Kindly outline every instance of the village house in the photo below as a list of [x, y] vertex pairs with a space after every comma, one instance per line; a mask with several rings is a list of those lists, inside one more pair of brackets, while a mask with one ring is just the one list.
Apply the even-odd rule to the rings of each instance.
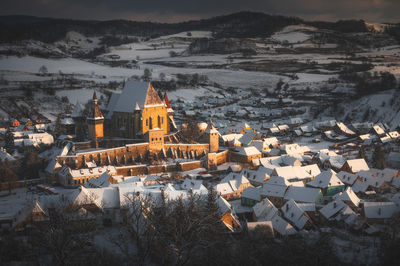
[[312, 179], [316, 176], [321, 173], [321, 172], [319, 168], [316, 164], [311, 164], [313, 165], [299, 166], [290, 166], [278, 167], [274, 169], [273, 170], [270, 176], [280, 176], [291, 181], [308, 181]]
[[243, 206], [247, 206], [251, 207], [255, 205], [257, 203], [261, 201], [261, 187], [248, 187], [243, 191], [241, 199], [241, 203]]
[[291, 199], [285, 203], [282, 207], [281, 210], [285, 218], [291, 222], [291, 224], [295, 226], [298, 230], [302, 230], [310, 220], [308, 216], [304, 211], [303, 209], [298, 206], [296, 202], [292, 199]]
[[61, 184], [66, 187], [77, 187], [85, 184], [92, 178], [97, 178], [106, 173], [112, 176], [117, 174], [116, 168], [113, 166], [103, 166], [91, 168], [84, 168], [75, 170], [68, 167], [64, 165], [58, 173], [60, 185]]
[[237, 231], [241, 229], [241, 225], [233, 210], [232, 206], [222, 197], [218, 197], [217, 202], [219, 206], [221, 217], [221, 219], [225, 226], [232, 232]]
[[283, 178], [284, 177], [273, 176], [263, 184], [261, 192], [261, 197], [269, 199], [275, 206], [280, 207], [284, 204], [284, 197], [288, 187], [291, 186], [298, 186], [298, 182], [292, 183]]
[[318, 205], [324, 204], [323, 203], [323, 196], [320, 189], [316, 188], [302, 187], [293, 186], [289, 186], [285, 194], [284, 199], [288, 200], [292, 199], [299, 203], [314, 203]]
[[392, 202], [363, 202], [362, 205], [362, 215], [366, 218], [368, 222], [373, 223], [377, 222], [379, 223], [384, 222], [384, 220], [392, 218], [392, 217], [394, 213], [399, 211], [399, 207], [394, 203]]
[[256, 170], [252, 170], [245, 168], [242, 169], [241, 174], [245, 176], [250, 182], [253, 186], [261, 186], [265, 181], [269, 179], [269, 171], [265, 167], [261, 166]]
[[241, 198], [242, 194], [243, 191], [251, 185], [249, 181], [244, 175], [235, 173], [231, 173], [222, 179], [220, 183], [215, 186], [215, 191], [216, 189], [217, 194], [226, 199], [226, 200], [237, 199]]
[[254, 159], [258, 159], [262, 157], [262, 153], [258, 151], [258, 149], [253, 146], [248, 146], [250, 147], [237, 147], [230, 153], [231, 155], [231, 160], [234, 161], [244, 163], [251, 163]]
[[347, 160], [343, 166], [342, 166], [341, 170], [350, 173], [354, 174], [362, 170], [369, 170], [369, 168], [365, 160], [361, 158], [362, 159], [357, 159]]
[[357, 210], [359, 206], [361, 201], [358, 197], [354, 192], [351, 187], [347, 187], [346, 190], [337, 194], [332, 198], [336, 199], [340, 199], [354, 210]]
[[345, 209], [347, 205], [341, 200], [339, 199], [334, 199], [336, 200], [332, 201], [319, 210], [320, 214], [327, 220], [331, 220], [335, 218], [335, 216], [337, 216], [341, 210]]
[[332, 196], [338, 193], [343, 191], [345, 189], [345, 185], [337, 176], [335, 172], [331, 169], [324, 171], [319, 174], [311, 181], [307, 183], [306, 184], [306, 185], [311, 187], [320, 188], [324, 196]]
[[274, 230], [282, 236], [292, 235], [297, 233], [297, 230], [289, 223], [280, 216], [279, 217], [279, 212], [277, 208], [267, 199], [263, 199], [262, 201], [256, 204], [253, 208], [253, 216], [254, 220], [259, 222], [262, 221], [271, 221], [273, 226]]

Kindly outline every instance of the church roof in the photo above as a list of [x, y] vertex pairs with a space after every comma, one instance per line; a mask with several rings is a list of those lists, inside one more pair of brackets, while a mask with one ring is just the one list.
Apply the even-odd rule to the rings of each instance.
[[164, 97], [165, 105], [167, 108], [171, 108], [171, 107], [167, 94], [167, 92], [165, 92]]
[[72, 118], [83, 117], [84, 117], [83, 113], [84, 107], [83, 109], [82, 103], [81, 105], [78, 101], [75, 105], [71, 115]]
[[206, 129], [204, 132], [205, 133], [211, 134], [212, 133], [218, 133], [218, 131], [215, 127], [211, 119], [210, 119]]
[[158, 94], [150, 83], [149, 82], [144, 105], [146, 107], [164, 105], [163, 101], [161, 99]]
[[108, 112], [107, 118], [111, 118], [113, 112], [123, 112], [132, 113], [138, 106], [140, 110], [141, 109], [151, 106], [164, 105], [164, 104], [153, 87], [152, 88], [151, 83], [147, 82], [137, 81], [127, 81], [121, 93], [113, 93], [109, 103], [107, 107]]

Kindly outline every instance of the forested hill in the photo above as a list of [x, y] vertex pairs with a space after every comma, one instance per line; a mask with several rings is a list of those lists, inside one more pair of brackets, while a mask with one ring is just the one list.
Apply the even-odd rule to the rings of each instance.
[[31, 39], [50, 43], [64, 38], [66, 33], [70, 31], [80, 32], [86, 36], [95, 36], [112, 34], [154, 37], [192, 30], [205, 30], [212, 31], [216, 37], [266, 37], [288, 25], [294, 25], [302, 23], [312, 25], [319, 28], [345, 32], [360, 32], [367, 31], [367, 28], [362, 20], [352, 20], [333, 22], [308, 22], [296, 17], [277, 16], [254, 12], [241, 12], [237, 13], [200, 20], [175, 23], [165, 23], [143, 22], [123, 20], [96, 21], [92, 20], [79, 20], [65, 19], [45, 18], [29, 16], [0, 16], [0, 42], [10, 42]]

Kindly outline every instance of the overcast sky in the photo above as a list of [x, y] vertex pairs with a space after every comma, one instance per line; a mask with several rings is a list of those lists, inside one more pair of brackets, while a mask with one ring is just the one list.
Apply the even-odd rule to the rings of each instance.
[[297, 16], [309, 20], [324, 20], [335, 21], [341, 19], [363, 19], [370, 22], [400, 22], [400, 0], [0, 0], [0, 15], [13, 15], [18, 14], [62, 18], [107, 20], [112, 19], [123, 19], [164, 22], [175, 22], [193, 19], [206, 18], [241, 11], [259, 11], [271, 14], [275, 14]]

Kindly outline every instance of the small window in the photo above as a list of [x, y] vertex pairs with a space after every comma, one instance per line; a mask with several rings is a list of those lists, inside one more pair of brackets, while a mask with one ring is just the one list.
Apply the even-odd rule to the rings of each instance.
[[148, 119], [146, 119], [146, 126], [148, 126]]

